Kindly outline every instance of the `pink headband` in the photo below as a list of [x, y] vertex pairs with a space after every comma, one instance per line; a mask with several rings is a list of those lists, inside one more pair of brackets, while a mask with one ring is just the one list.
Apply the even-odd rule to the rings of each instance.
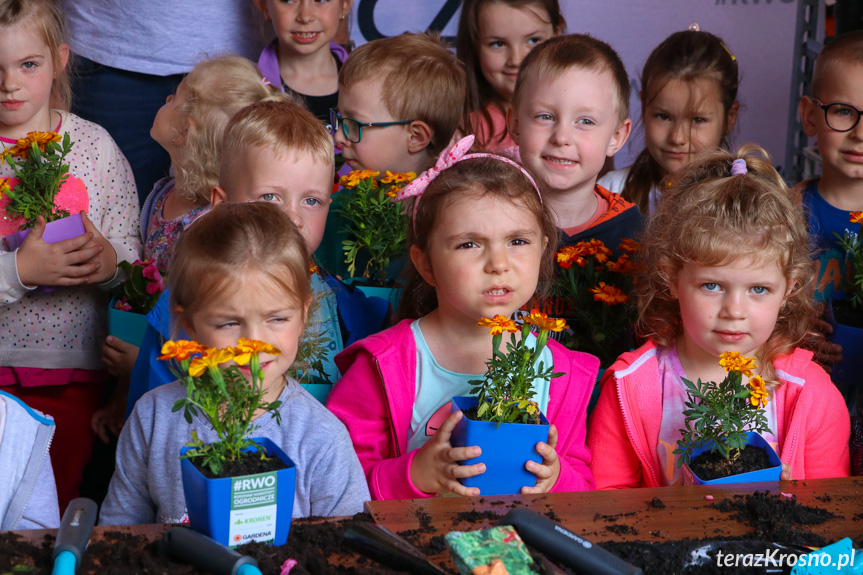
[[436, 162], [435, 166], [424, 172], [398, 192], [395, 197], [395, 201], [403, 201], [411, 197], [417, 197], [413, 209], [412, 220], [415, 226], [416, 216], [420, 198], [430, 183], [444, 170], [451, 167], [461, 161], [477, 158], [489, 158], [501, 161], [518, 169], [530, 182], [536, 191], [541, 203], [542, 199], [539, 188], [533, 178], [522, 166], [510, 159], [499, 155], [484, 153], [466, 154], [475, 141], [475, 135], [468, 135], [449, 148], [443, 151]]

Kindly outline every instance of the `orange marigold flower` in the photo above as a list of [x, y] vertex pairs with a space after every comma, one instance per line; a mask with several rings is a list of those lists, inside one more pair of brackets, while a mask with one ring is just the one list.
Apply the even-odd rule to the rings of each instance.
[[523, 317], [524, 322], [535, 326], [542, 330], [547, 330], [557, 332], [559, 332], [568, 327], [564, 319], [554, 318], [549, 318], [546, 313], [540, 312], [538, 309], [534, 308], [529, 315]]
[[863, 212], [859, 211], [853, 211], [855, 212], [850, 212], [850, 216], [849, 220], [852, 224], [853, 223], [863, 224]]
[[210, 368], [218, 368], [218, 366], [234, 359], [234, 352], [229, 348], [225, 349], [207, 348], [202, 355], [193, 359], [189, 367], [189, 375], [193, 377], [199, 377]]
[[341, 177], [339, 181], [342, 186], [348, 189], [354, 188], [364, 180], [376, 178], [381, 173], [371, 170], [355, 170]]
[[312, 262], [310, 262], [309, 265], [309, 275], [313, 275], [319, 271], [319, 266], [318, 266]]
[[613, 305], [627, 302], [629, 298], [623, 291], [613, 285], [609, 285], [604, 282], [600, 282], [599, 285], [591, 289], [591, 291], [594, 295], [594, 300]]
[[750, 403], [755, 407], [766, 407], [769, 400], [769, 394], [764, 381], [760, 376], [755, 376], [750, 378], [748, 383], [750, 387]]
[[643, 247], [643, 243], [627, 238], [623, 238], [619, 245], [619, 249], [624, 252], [628, 254], [632, 254], [640, 252]]
[[234, 359], [238, 365], [244, 365], [248, 364], [253, 354], [266, 353], [275, 356], [281, 354], [281, 350], [265, 342], [257, 340], [249, 340], [245, 338], [240, 338], [236, 347], [231, 348], [234, 355]]
[[405, 185], [392, 185], [386, 193], [386, 196], [390, 198], [395, 198], [395, 197], [398, 193], [404, 186]]
[[513, 320], [501, 315], [495, 315], [492, 319], [482, 318], [478, 321], [477, 326], [489, 328], [492, 335], [497, 335], [502, 333], [505, 331], [513, 333], [518, 331], [518, 328]]
[[2, 194], [7, 192], [11, 190], [11, 189], [8, 183], [7, 178], [0, 178], [0, 197], [2, 197]]
[[606, 265], [606, 269], [613, 272], [626, 273], [630, 272], [633, 268], [633, 264], [630, 259], [628, 254], [625, 253], [620, 256], [616, 262], [612, 261], [608, 261]]
[[720, 357], [719, 365], [724, 368], [726, 372], [736, 371], [749, 378], [752, 378], [752, 370], [758, 367], [752, 359], [746, 356], [741, 355], [740, 352], [723, 352]]
[[161, 355], [156, 359], [161, 360], [166, 360], [175, 359], [179, 361], [183, 361], [196, 354], [201, 353], [207, 349], [205, 346], [201, 345], [194, 341], [180, 340], [176, 341], [168, 341], [162, 346]]
[[579, 256], [578, 251], [575, 246], [566, 246], [556, 253], [556, 260], [562, 268], [569, 269], [574, 262], [581, 266], [585, 265], [585, 260]]
[[28, 133], [26, 137], [18, 140], [16, 145], [6, 151], [3, 156], [14, 155], [26, 160], [29, 156], [29, 149], [34, 142], [44, 154], [48, 142], [61, 142], [61, 136], [54, 132], [40, 132], [36, 131]]
[[416, 178], [416, 173], [412, 172], [400, 173], [394, 173], [388, 170], [387, 169], [384, 176], [381, 180], [381, 183], [388, 184], [408, 183], [409, 182]]

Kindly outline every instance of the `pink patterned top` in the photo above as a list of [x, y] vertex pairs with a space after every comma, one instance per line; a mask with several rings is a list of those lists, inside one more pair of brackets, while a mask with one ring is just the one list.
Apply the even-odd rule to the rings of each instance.
[[185, 214], [173, 219], [163, 218], [162, 213], [164, 204], [175, 191], [173, 178], [167, 178], [157, 182], [156, 187], [162, 185], [163, 189], [153, 191], [159, 194], [153, 205], [152, 211], [147, 221], [147, 227], [144, 239], [144, 260], [153, 259], [158, 268], [167, 270], [170, 266], [175, 245], [186, 226], [200, 214], [208, 210], [210, 206], [206, 205], [197, 206]]

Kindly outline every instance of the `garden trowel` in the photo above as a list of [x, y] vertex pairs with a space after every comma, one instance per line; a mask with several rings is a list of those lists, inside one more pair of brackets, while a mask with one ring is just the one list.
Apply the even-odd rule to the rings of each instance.
[[57, 535], [52, 555], [52, 560], [54, 564], [52, 575], [73, 575], [80, 566], [83, 554], [89, 542], [91, 533], [96, 521], [98, 510], [98, 506], [95, 501], [85, 498], [76, 498], [70, 502], [64, 513]]

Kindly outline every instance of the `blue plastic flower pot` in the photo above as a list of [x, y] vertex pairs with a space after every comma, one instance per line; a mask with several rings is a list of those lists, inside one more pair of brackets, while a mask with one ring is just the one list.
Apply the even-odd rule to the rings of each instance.
[[[685, 463], [682, 469], [683, 485], [712, 485], [756, 482], [779, 481], [782, 469], [782, 463], [779, 457], [767, 441], [759, 433], [747, 432], [748, 439], [746, 445], [763, 448], [767, 451], [771, 467], [764, 469], [725, 477], [712, 480], [701, 480]], [[712, 444], [707, 444], [701, 448], [694, 450], [690, 460], [708, 450]]]
[[[278, 471], [232, 478], [210, 479], [203, 476], [188, 459], [181, 459], [181, 468], [185, 498], [192, 529], [208, 536], [226, 546], [233, 547], [253, 541], [282, 545], [286, 543], [291, 523], [296, 481], [296, 468], [294, 463], [277, 445], [267, 438], [252, 438], [271, 456], [276, 456], [290, 467]], [[181, 455], [188, 451], [189, 446], [180, 450]]]
[[837, 385], [851, 408], [856, 397], [855, 388], [859, 385], [859, 375], [863, 369], [863, 329], [842, 324], [836, 322], [833, 312], [831, 300], [826, 316], [827, 320], [831, 325], [834, 331], [829, 338], [831, 342], [843, 346], [842, 361], [833, 365], [830, 375], [831, 380]]
[[326, 400], [332, 388], [332, 384], [322, 383], [305, 383], [300, 385], [313, 396], [317, 400], [322, 404], [326, 406]]
[[109, 334], [131, 344], [140, 347], [144, 337], [148, 324], [146, 315], [115, 309], [116, 298], [112, 298], [109, 307], [108, 322], [109, 320]]
[[401, 287], [388, 287], [372, 286], [366, 285], [364, 278], [350, 278], [344, 283], [354, 286], [367, 296], [380, 298], [386, 301], [392, 306], [394, 310], [398, 309], [402, 292]]
[[[536, 450], [537, 443], [548, 441], [549, 423], [545, 416], [540, 414], [542, 424], [505, 423], [498, 425], [492, 422], [476, 421], [463, 417], [456, 427], [451, 437], [451, 443], [454, 447], [479, 446], [482, 450], [482, 456], [461, 462], [462, 466], [481, 462], [486, 465], [486, 471], [479, 475], [459, 481], [467, 487], [478, 487], [482, 495], [519, 494], [523, 486], [534, 486], [537, 477], [524, 467], [529, 459], [541, 464], [543, 458]], [[478, 402], [477, 397], [452, 397], [452, 412], [465, 411], [477, 406]]]

